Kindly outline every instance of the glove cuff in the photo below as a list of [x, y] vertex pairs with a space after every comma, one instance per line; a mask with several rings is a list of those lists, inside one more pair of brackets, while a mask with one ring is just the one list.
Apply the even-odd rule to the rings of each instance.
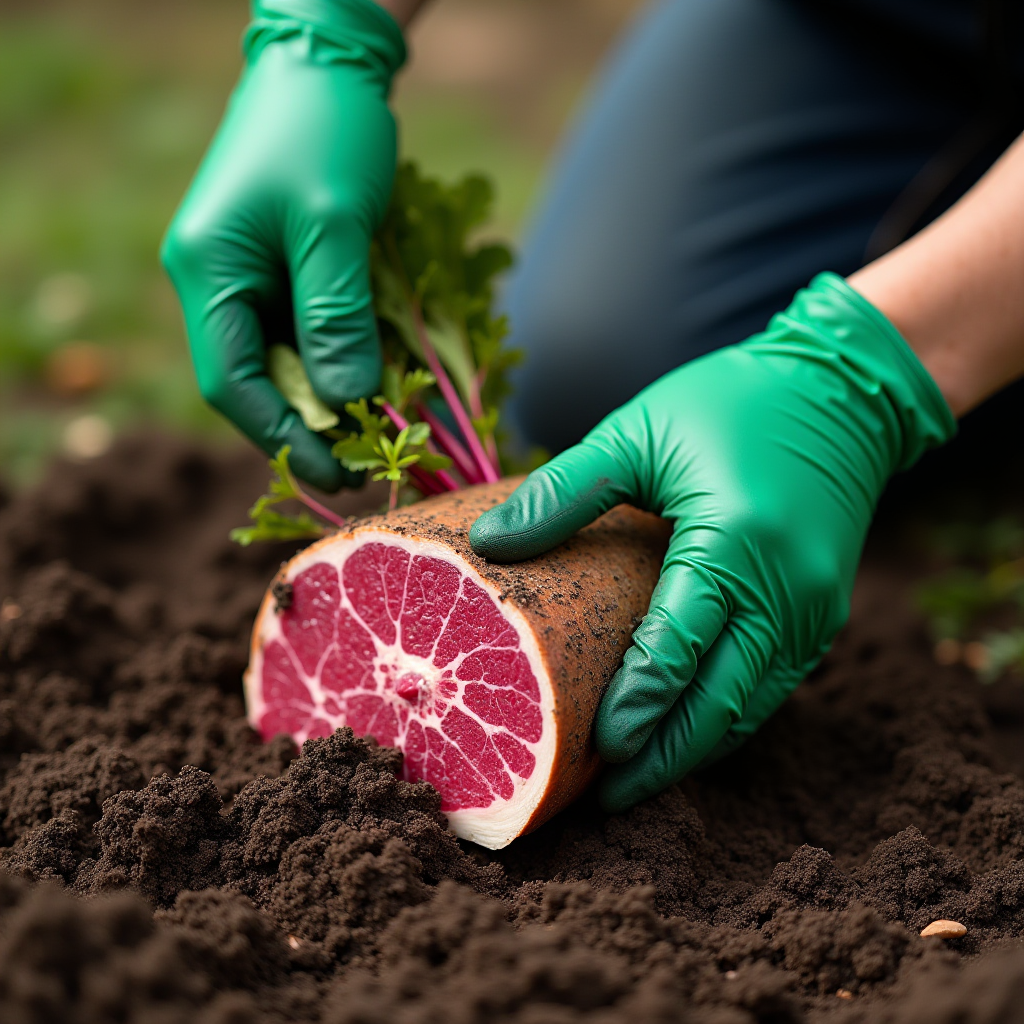
[[826, 339], [830, 351], [843, 362], [847, 377], [853, 378], [865, 394], [884, 396], [898, 423], [898, 436], [892, 436], [893, 471], [909, 468], [927, 449], [943, 444], [955, 435], [958, 424], [936, 383], [894, 325], [874, 306], [837, 274], [823, 273], [816, 276], [807, 288], [798, 292], [789, 308], [775, 319], [784, 319], [789, 330], [796, 329], [806, 337], [812, 332], [819, 347]]
[[252, 19], [245, 36], [243, 48], [248, 60], [252, 61], [268, 43], [304, 35], [329, 45], [329, 61], [357, 63], [371, 66], [388, 82], [405, 62], [407, 54], [405, 41], [399, 25], [387, 11], [372, 0], [252, 0]]

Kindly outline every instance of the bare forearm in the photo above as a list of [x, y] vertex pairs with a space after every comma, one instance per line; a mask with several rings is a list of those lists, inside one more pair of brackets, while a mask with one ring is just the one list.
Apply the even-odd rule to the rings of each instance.
[[1024, 373], [1024, 135], [956, 205], [922, 232], [850, 277], [849, 283], [892, 320], [939, 385], [954, 414], [960, 416]]
[[427, 4], [428, 0], [377, 0], [378, 4], [390, 13], [403, 29], [408, 25], [418, 11]]

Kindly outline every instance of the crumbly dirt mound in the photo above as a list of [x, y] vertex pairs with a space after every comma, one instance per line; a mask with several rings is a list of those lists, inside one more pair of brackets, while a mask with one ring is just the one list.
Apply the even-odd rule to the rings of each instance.
[[[398, 754], [343, 731], [305, 743], [301, 756], [283, 739], [262, 745], [244, 722], [240, 688], [248, 631], [265, 586], [290, 548], [238, 549], [225, 539], [265, 480], [264, 464], [246, 451], [207, 455], [176, 441], [137, 437], [88, 466], [59, 466], [39, 489], [0, 508], [0, 945], [0, 1019], [21, 1024], [286, 1024], [415, 1024], [693, 1022], [700, 1024], [878, 1021], [888, 1024], [1013, 1024], [1024, 1019], [1024, 694], [1012, 683], [985, 690], [960, 670], [937, 668], [905, 597], [907, 568], [870, 557], [860, 579], [852, 622], [824, 664], [772, 722], [737, 756], [621, 816], [606, 816], [586, 797], [546, 826], [495, 855], [458, 842], [446, 830], [435, 790], [400, 780]], [[963, 940], [921, 940], [916, 932], [940, 916], [968, 926]]]

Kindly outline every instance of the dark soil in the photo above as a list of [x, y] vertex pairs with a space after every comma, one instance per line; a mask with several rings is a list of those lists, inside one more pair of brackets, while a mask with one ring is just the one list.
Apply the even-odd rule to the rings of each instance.
[[[851, 623], [825, 663], [749, 746], [726, 762], [620, 817], [605, 816], [587, 799], [499, 855], [462, 845], [446, 833], [434, 790], [395, 779], [399, 755], [339, 732], [296, 753], [284, 739], [262, 746], [244, 723], [240, 686], [248, 630], [264, 587], [288, 549], [240, 549], [225, 539], [265, 480], [264, 463], [246, 452], [214, 456], [166, 439], [123, 442], [111, 455], [86, 466], [57, 465], [44, 485], [0, 508], [0, 790], [0, 1019], [11, 1024], [248, 1024], [252, 1022], [450, 1024], [686, 1021], [725, 1024], [809, 1021], [1004, 1024], [1024, 1018], [1024, 699], [1014, 683], [984, 689], [962, 670], [935, 667], [923, 628], [909, 609], [907, 568], [870, 556], [861, 575]], [[920, 927], [943, 916], [968, 925], [962, 940], [919, 939]]]

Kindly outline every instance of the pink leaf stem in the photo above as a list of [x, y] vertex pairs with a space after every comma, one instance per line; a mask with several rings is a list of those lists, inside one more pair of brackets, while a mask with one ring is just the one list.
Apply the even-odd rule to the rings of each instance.
[[[473, 385], [469, 399], [470, 411], [473, 417], [481, 419], [485, 416], [481, 395], [483, 386], [487, 375], [487, 368], [481, 368], [473, 379]], [[489, 460], [500, 471], [500, 464], [497, 446], [493, 433], [489, 432], [484, 439], [484, 443]]]
[[471, 414], [475, 417], [479, 418], [483, 417], [484, 413], [481, 396], [482, 385], [485, 371], [481, 370], [473, 379], [472, 385], [469, 397], [469, 405]]
[[[440, 469], [433, 472], [441, 486], [437, 492], [452, 491], [461, 489], [457, 481], [445, 470]], [[408, 421], [389, 403], [385, 401], [380, 407], [400, 431], [409, 427]], [[429, 451], [440, 454], [429, 438], [426, 443]], [[429, 476], [430, 472], [417, 467], [413, 467], [419, 475], [425, 473]]]
[[[486, 439], [486, 449], [493, 466], [500, 467], [499, 454], [496, 442], [493, 434], [489, 434]], [[500, 468], [499, 469], [500, 476]]]
[[382, 410], [391, 420], [399, 431], [407, 428], [409, 424], [406, 418], [400, 413], [386, 400], [378, 404]]
[[457, 483], [454, 488], [442, 486], [440, 482], [432, 474], [413, 465], [407, 470], [418, 488], [426, 495], [432, 495], [441, 494], [454, 489], [459, 489]]
[[430, 340], [418, 306], [414, 303], [412, 309], [414, 324], [430, 370], [436, 378], [439, 389], [451, 411], [471, 453], [479, 468], [486, 482], [497, 482], [500, 478], [497, 471], [490, 461], [454, 386], [443, 367]]
[[432, 435], [443, 452], [451, 457], [468, 484], [478, 484], [484, 482], [482, 474], [467, 450], [436, 415], [423, 403], [417, 406], [418, 415], [431, 427]]
[[317, 515], [331, 523], [340, 529], [346, 529], [348, 526], [348, 522], [337, 515], [314, 499], [296, 486], [296, 490], [298, 495], [298, 499]]

